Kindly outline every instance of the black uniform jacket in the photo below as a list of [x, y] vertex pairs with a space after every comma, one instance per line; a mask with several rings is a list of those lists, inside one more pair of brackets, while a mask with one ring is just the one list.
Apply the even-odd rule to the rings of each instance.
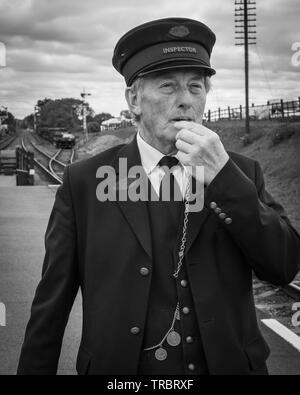
[[[63, 184], [58, 190], [45, 237], [46, 251], [41, 281], [37, 289], [21, 353], [18, 374], [56, 374], [65, 327], [72, 305], [79, 288], [83, 297], [83, 322], [82, 337], [77, 362], [78, 374], [136, 374], [142, 345], [151, 279], [152, 258], [151, 237], [146, 202], [119, 201], [101, 202], [97, 199], [96, 190], [100, 181], [96, 176], [99, 167], [109, 165], [119, 168], [119, 158], [127, 158], [128, 167], [142, 164], [135, 138], [130, 144], [115, 147], [90, 159], [76, 163], [66, 168]], [[265, 190], [263, 176], [258, 162], [235, 153], [229, 152], [230, 159], [206, 190], [203, 211], [190, 213], [185, 262], [195, 305], [196, 313], [209, 369], [211, 374], [247, 374], [263, 365], [270, 351], [258, 329], [252, 290], [252, 270], [262, 280], [281, 285], [291, 282], [299, 269], [300, 253], [300, 237], [291, 225], [282, 208]], [[213, 201], [233, 221], [227, 224], [210, 205]], [[141, 276], [140, 268], [150, 268], [150, 276]], [[140, 333], [130, 330], [135, 327], [140, 328]]]

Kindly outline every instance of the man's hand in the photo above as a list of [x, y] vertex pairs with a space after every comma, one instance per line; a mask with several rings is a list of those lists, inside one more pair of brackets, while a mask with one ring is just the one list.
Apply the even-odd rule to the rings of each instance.
[[186, 121], [175, 122], [174, 126], [179, 129], [179, 131], [176, 137], [176, 146], [178, 150], [178, 160], [185, 165], [194, 167], [197, 166], [204, 166], [204, 179], [205, 185], [209, 185], [216, 176], [225, 165], [229, 159], [229, 157], [218, 135], [214, 132], [200, 124]]

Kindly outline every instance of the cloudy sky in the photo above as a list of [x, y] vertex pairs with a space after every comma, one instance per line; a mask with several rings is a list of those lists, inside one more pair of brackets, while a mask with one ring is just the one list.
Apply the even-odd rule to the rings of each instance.
[[[137, 25], [150, 20], [172, 16], [182, 16], [200, 20], [210, 26], [217, 36], [217, 41], [212, 58], [212, 64], [217, 70], [217, 74], [213, 79], [213, 90], [208, 98], [207, 108], [216, 109], [217, 107], [236, 106], [244, 103], [244, 72], [243, 47], [234, 46], [234, 0], [57, 0], [0, 0], [0, 41], [6, 45], [6, 68], [0, 68], [0, 105], [6, 105], [17, 117], [22, 118], [30, 113], [38, 99], [69, 97], [80, 98], [80, 92], [84, 89], [91, 93], [90, 104], [97, 113], [105, 111], [117, 115], [126, 107], [123, 78], [112, 68], [111, 60], [114, 47], [119, 38], [127, 31]], [[300, 66], [292, 65], [292, 44], [300, 41], [300, 0], [257, 0], [257, 45], [251, 47], [251, 86], [250, 101], [261, 105], [270, 99], [295, 99], [300, 96]], [[3, 45], [0, 44], [0, 64], [3, 59]]]

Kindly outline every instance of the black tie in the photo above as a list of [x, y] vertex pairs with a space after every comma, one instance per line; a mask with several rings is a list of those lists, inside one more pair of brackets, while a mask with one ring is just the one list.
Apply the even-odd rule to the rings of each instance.
[[[181, 193], [180, 188], [173, 174], [166, 172], [162, 179], [160, 186], [159, 195], [159, 200], [162, 201], [171, 214], [174, 223], [177, 229], [178, 228], [181, 216], [181, 211], [183, 206]], [[158, 164], [160, 167], [165, 166], [170, 169], [174, 166], [178, 165], [179, 161], [174, 157], [168, 156], [164, 156]], [[167, 178], [171, 178], [168, 181]], [[165, 185], [165, 187], [162, 186]]]
[[[163, 177], [160, 184], [159, 195], [159, 200], [176, 201], [181, 200], [181, 193], [180, 188], [174, 177], [173, 173], [166, 173]], [[179, 163], [178, 159], [174, 157], [170, 156], [165, 156], [159, 161], [158, 165], [161, 167], [166, 167], [170, 170]]]

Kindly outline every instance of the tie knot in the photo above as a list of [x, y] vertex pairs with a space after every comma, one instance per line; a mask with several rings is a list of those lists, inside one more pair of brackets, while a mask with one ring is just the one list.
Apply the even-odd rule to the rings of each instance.
[[159, 162], [158, 164], [160, 167], [165, 166], [169, 168], [170, 169], [175, 166], [178, 165], [179, 161], [178, 159], [172, 156], [164, 156]]

